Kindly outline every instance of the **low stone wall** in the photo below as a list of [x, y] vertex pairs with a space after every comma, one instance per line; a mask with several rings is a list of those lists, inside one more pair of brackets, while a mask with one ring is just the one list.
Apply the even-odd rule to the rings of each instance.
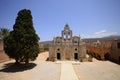
[[6, 61], [10, 60], [10, 58], [6, 55], [4, 51], [2, 51], [4, 50], [0, 51], [0, 63]]

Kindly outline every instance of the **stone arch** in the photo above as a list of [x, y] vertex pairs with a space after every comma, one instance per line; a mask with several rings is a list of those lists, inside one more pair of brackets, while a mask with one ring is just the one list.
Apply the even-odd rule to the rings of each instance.
[[98, 54], [97, 55], [97, 59], [100, 60], [101, 60], [101, 56]]
[[106, 60], [110, 60], [110, 54], [108, 53], [107, 52], [104, 56], [105, 61]]

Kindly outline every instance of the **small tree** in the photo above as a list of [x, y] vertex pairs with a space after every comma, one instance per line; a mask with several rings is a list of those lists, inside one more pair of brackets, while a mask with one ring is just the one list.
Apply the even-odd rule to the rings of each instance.
[[13, 27], [13, 31], [11, 31], [9, 36], [5, 38], [5, 48], [4, 46], [5, 51], [10, 58], [14, 58], [16, 61], [16, 63], [23, 62], [27, 63], [25, 64], [29, 63], [30, 59], [31, 61], [35, 60], [38, 55], [39, 51], [39, 46], [38, 44], [39, 38], [34, 29], [32, 19], [31, 11], [26, 9], [24, 9], [18, 12], [18, 17], [17, 15], [16, 21]]
[[8, 36], [10, 31], [9, 29], [5, 28], [0, 28], [0, 38], [4, 40], [4, 38]]

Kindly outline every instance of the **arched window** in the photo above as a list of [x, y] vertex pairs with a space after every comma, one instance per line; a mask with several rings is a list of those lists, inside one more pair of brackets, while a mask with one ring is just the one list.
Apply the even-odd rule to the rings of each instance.
[[70, 41], [70, 32], [68, 32], [68, 38]]
[[77, 41], [74, 41], [74, 43], [77, 43]]
[[64, 39], [66, 39], [66, 33], [64, 33], [63, 36]]

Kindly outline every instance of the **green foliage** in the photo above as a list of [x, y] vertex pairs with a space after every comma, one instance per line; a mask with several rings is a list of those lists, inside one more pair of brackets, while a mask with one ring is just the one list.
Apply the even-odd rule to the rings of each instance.
[[5, 42], [5, 48], [4, 46], [5, 51], [8, 55], [10, 58], [14, 58], [16, 61], [16, 63], [23, 62], [28, 63], [31, 59], [31, 61], [35, 60], [39, 53], [39, 46], [38, 44], [39, 38], [34, 29], [32, 19], [31, 11], [26, 9], [24, 9], [18, 12], [18, 17], [17, 15], [16, 21], [13, 27], [13, 31], [11, 31], [9, 36], [5, 38], [4, 44]]
[[44, 44], [44, 51], [49, 51], [49, 44]]
[[4, 39], [6, 37], [9, 35], [10, 30], [6, 28], [0, 28], [0, 38]]
[[49, 48], [44, 48], [44, 51], [49, 51]]
[[40, 48], [40, 52], [44, 52], [44, 48]]

